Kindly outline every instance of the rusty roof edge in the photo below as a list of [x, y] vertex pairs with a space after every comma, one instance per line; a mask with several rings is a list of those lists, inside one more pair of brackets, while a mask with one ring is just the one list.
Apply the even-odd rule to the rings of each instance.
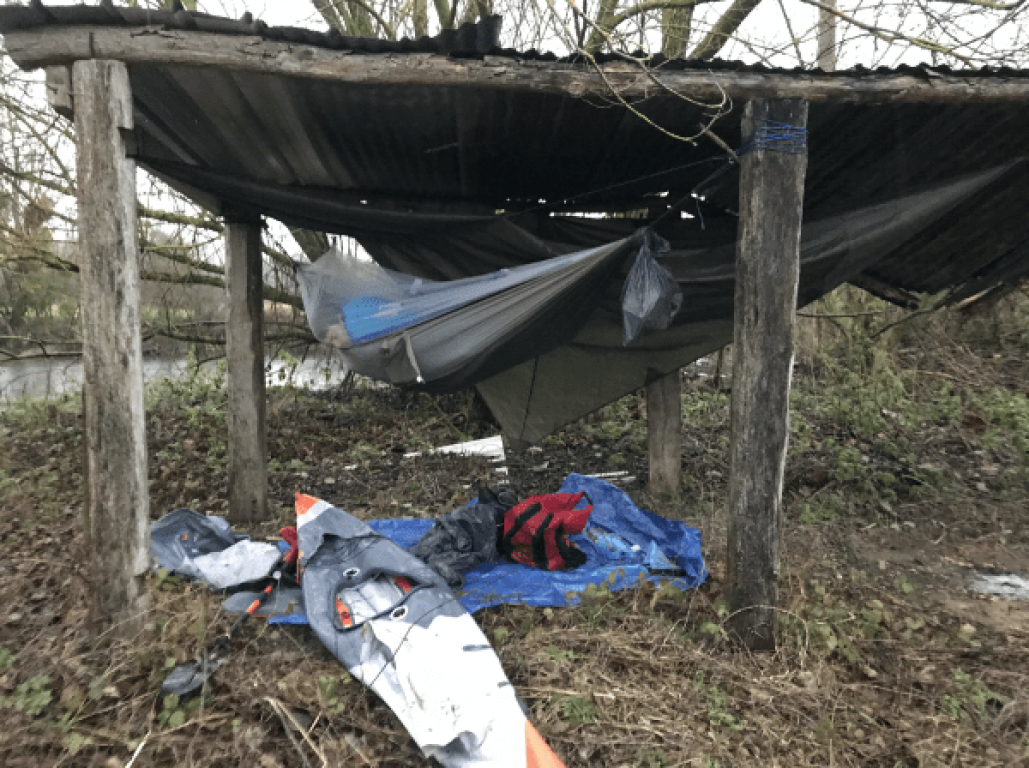
[[[0, 34], [23, 33], [42, 28], [63, 27], [96, 27], [100, 28], [153, 27], [169, 31], [202, 32], [232, 36], [257, 37], [269, 42], [305, 45], [328, 50], [372, 54], [435, 54], [457, 58], [501, 57], [520, 61], [586, 66], [587, 62], [579, 55], [560, 57], [552, 53], [533, 50], [523, 51], [497, 47], [502, 21], [501, 16], [492, 16], [430, 37], [396, 40], [347, 36], [335, 30], [324, 32], [302, 28], [271, 26], [247, 13], [239, 20], [183, 9], [157, 11], [140, 8], [116, 7], [108, 0], [96, 6], [47, 6], [38, 0], [33, 0], [29, 5], [0, 6]], [[844, 78], [904, 75], [930, 80], [943, 77], [978, 78], [1027, 78], [1029, 71], [1010, 68], [954, 69], [947, 66], [924, 64], [870, 69], [862, 66], [829, 72], [820, 69], [778, 68], [729, 60], [709, 60], [670, 59], [659, 53], [648, 57], [638, 51], [633, 55], [618, 53], [597, 54], [596, 61], [601, 64], [637, 63], [658, 71], [730, 72], [777, 75], [802, 75], [821, 78]]]
[[226, 36], [208, 32], [147, 27], [51, 25], [6, 33], [7, 54], [24, 69], [66, 65], [84, 59], [112, 59], [132, 65], [178, 66], [226, 69], [334, 82], [382, 86], [420, 86], [520, 91], [576, 98], [609, 96], [613, 89], [622, 99], [685, 98], [715, 105], [754, 98], [801, 98], [813, 103], [1008, 103], [1029, 101], [1029, 76], [987, 78], [922, 72], [852, 73], [789, 72], [704, 68], [655, 68], [643, 75], [639, 67], [627, 62], [605, 65], [603, 73], [587, 65], [556, 61], [545, 63], [493, 56], [466, 58], [434, 54], [400, 55], [393, 53], [361, 55], [300, 44], [279, 43], [252, 36]]
[[500, 16], [494, 15], [475, 22], [467, 22], [452, 30], [445, 30], [438, 35], [414, 40], [407, 38], [400, 40], [346, 36], [335, 30], [325, 32], [295, 27], [271, 26], [247, 12], [238, 20], [179, 8], [175, 10], [152, 10], [135, 7], [116, 7], [108, 1], [96, 6], [46, 6], [36, 0], [27, 5], [0, 6], [0, 35], [57, 26], [110, 27], [154, 27], [170, 31], [196, 31], [237, 36], [257, 36], [269, 41], [309, 45], [326, 49], [373, 53], [436, 53], [444, 55], [483, 55], [502, 50], [496, 47], [502, 21]]

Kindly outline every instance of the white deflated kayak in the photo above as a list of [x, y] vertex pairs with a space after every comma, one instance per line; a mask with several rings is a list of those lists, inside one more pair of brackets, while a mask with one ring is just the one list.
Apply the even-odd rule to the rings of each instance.
[[372, 689], [395, 713], [425, 755], [454, 768], [489, 765], [501, 768], [564, 768], [562, 764], [525, 716], [515, 691], [485, 635], [445, 583], [431, 568], [351, 515], [320, 500], [297, 493], [298, 566], [309, 622], [318, 636], [354, 677]]

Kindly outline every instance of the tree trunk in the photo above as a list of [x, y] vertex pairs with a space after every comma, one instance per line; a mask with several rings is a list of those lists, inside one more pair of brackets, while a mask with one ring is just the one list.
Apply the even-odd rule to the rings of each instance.
[[73, 79], [77, 149], [78, 206], [84, 382], [84, 411], [86, 454], [86, 509], [92, 553], [92, 629], [126, 639], [140, 632], [148, 599], [143, 581], [148, 565], [149, 507], [140, 313], [140, 283], [135, 184], [135, 162], [127, 157], [124, 138], [133, 128], [132, 96], [126, 65], [116, 61], [87, 60], [74, 63]]
[[649, 492], [657, 494], [670, 494], [679, 490], [681, 482], [681, 439], [682, 421], [680, 375], [679, 370], [652, 381], [646, 386], [649, 465]]
[[229, 519], [233, 524], [248, 525], [265, 520], [267, 515], [267, 467], [263, 325], [263, 292], [260, 221], [249, 221], [241, 223], [229, 222], [226, 227], [226, 282], [229, 305], [226, 340], [228, 399], [228, 445]]
[[683, 56], [686, 50], [690, 36], [694, 5], [683, 7], [672, 7], [663, 9], [661, 19], [662, 41], [662, 53], [669, 58], [679, 58]]
[[584, 49], [591, 54], [599, 53], [607, 40], [607, 34], [611, 31], [613, 19], [617, 5], [617, 0], [600, 0], [600, 5], [593, 24]]
[[427, 0], [413, 0], [412, 11], [412, 19], [415, 39], [419, 39], [428, 35], [428, 7]]
[[[794, 328], [800, 263], [799, 248], [807, 149], [794, 154], [760, 147], [742, 156], [740, 188], [740, 218], [737, 242], [731, 428], [727, 584], [732, 615], [728, 628], [750, 649], [772, 649], [775, 645], [779, 583], [779, 552], [782, 509], [782, 488], [789, 430], [789, 393], [793, 359]], [[767, 120], [803, 128], [807, 124], [807, 103], [802, 100], [749, 101], [743, 115], [742, 136], [751, 137]]]
[[759, 4], [761, 0], [736, 0], [711, 28], [708, 33], [692, 53], [690, 58], [709, 60], [715, 57], [735, 34], [739, 27]]
[[[837, 22], [837, 16], [824, 8], [820, 8], [817, 29], [817, 51], [816, 66], [825, 71], [835, 71], [837, 63], [836, 36]], [[836, 8], [836, 0], [824, 0], [824, 5], [831, 8]]]
[[[454, 28], [455, 16], [456, 7], [446, 0], [433, 0], [439, 21], [441, 30]], [[460, 0], [452, 0], [455, 5]]]

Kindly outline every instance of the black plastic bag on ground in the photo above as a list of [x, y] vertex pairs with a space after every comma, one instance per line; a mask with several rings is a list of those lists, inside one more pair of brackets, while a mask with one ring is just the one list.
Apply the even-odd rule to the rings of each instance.
[[682, 305], [682, 293], [672, 273], [656, 260], [669, 250], [669, 243], [652, 232], [645, 231], [639, 234], [640, 245], [638, 255], [623, 285], [622, 298], [623, 322], [623, 345], [628, 346], [645, 330], [662, 330], [667, 329]]
[[510, 491], [501, 491], [499, 495], [485, 488], [480, 488], [477, 503], [460, 508], [437, 519], [433, 527], [408, 551], [434, 569], [452, 589], [462, 586], [464, 573], [486, 562], [494, 562], [499, 559], [498, 534], [506, 512], [517, 500]]

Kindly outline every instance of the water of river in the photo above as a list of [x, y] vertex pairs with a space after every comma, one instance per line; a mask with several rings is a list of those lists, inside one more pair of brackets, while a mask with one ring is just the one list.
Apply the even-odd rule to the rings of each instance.
[[[83, 367], [80, 359], [34, 359], [0, 363], [0, 401], [23, 397], [46, 397], [79, 390], [82, 384]], [[290, 371], [291, 365], [275, 358], [266, 365], [268, 385], [282, 385], [290, 377], [294, 384], [314, 389], [326, 388], [341, 382], [347, 371], [339, 357], [310, 356], [295, 366], [295, 371]], [[144, 379], [147, 384], [162, 378], [183, 376], [187, 365], [186, 358], [169, 360], [163, 359], [144, 359]], [[217, 364], [212, 362], [204, 365], [212, 369]]]

